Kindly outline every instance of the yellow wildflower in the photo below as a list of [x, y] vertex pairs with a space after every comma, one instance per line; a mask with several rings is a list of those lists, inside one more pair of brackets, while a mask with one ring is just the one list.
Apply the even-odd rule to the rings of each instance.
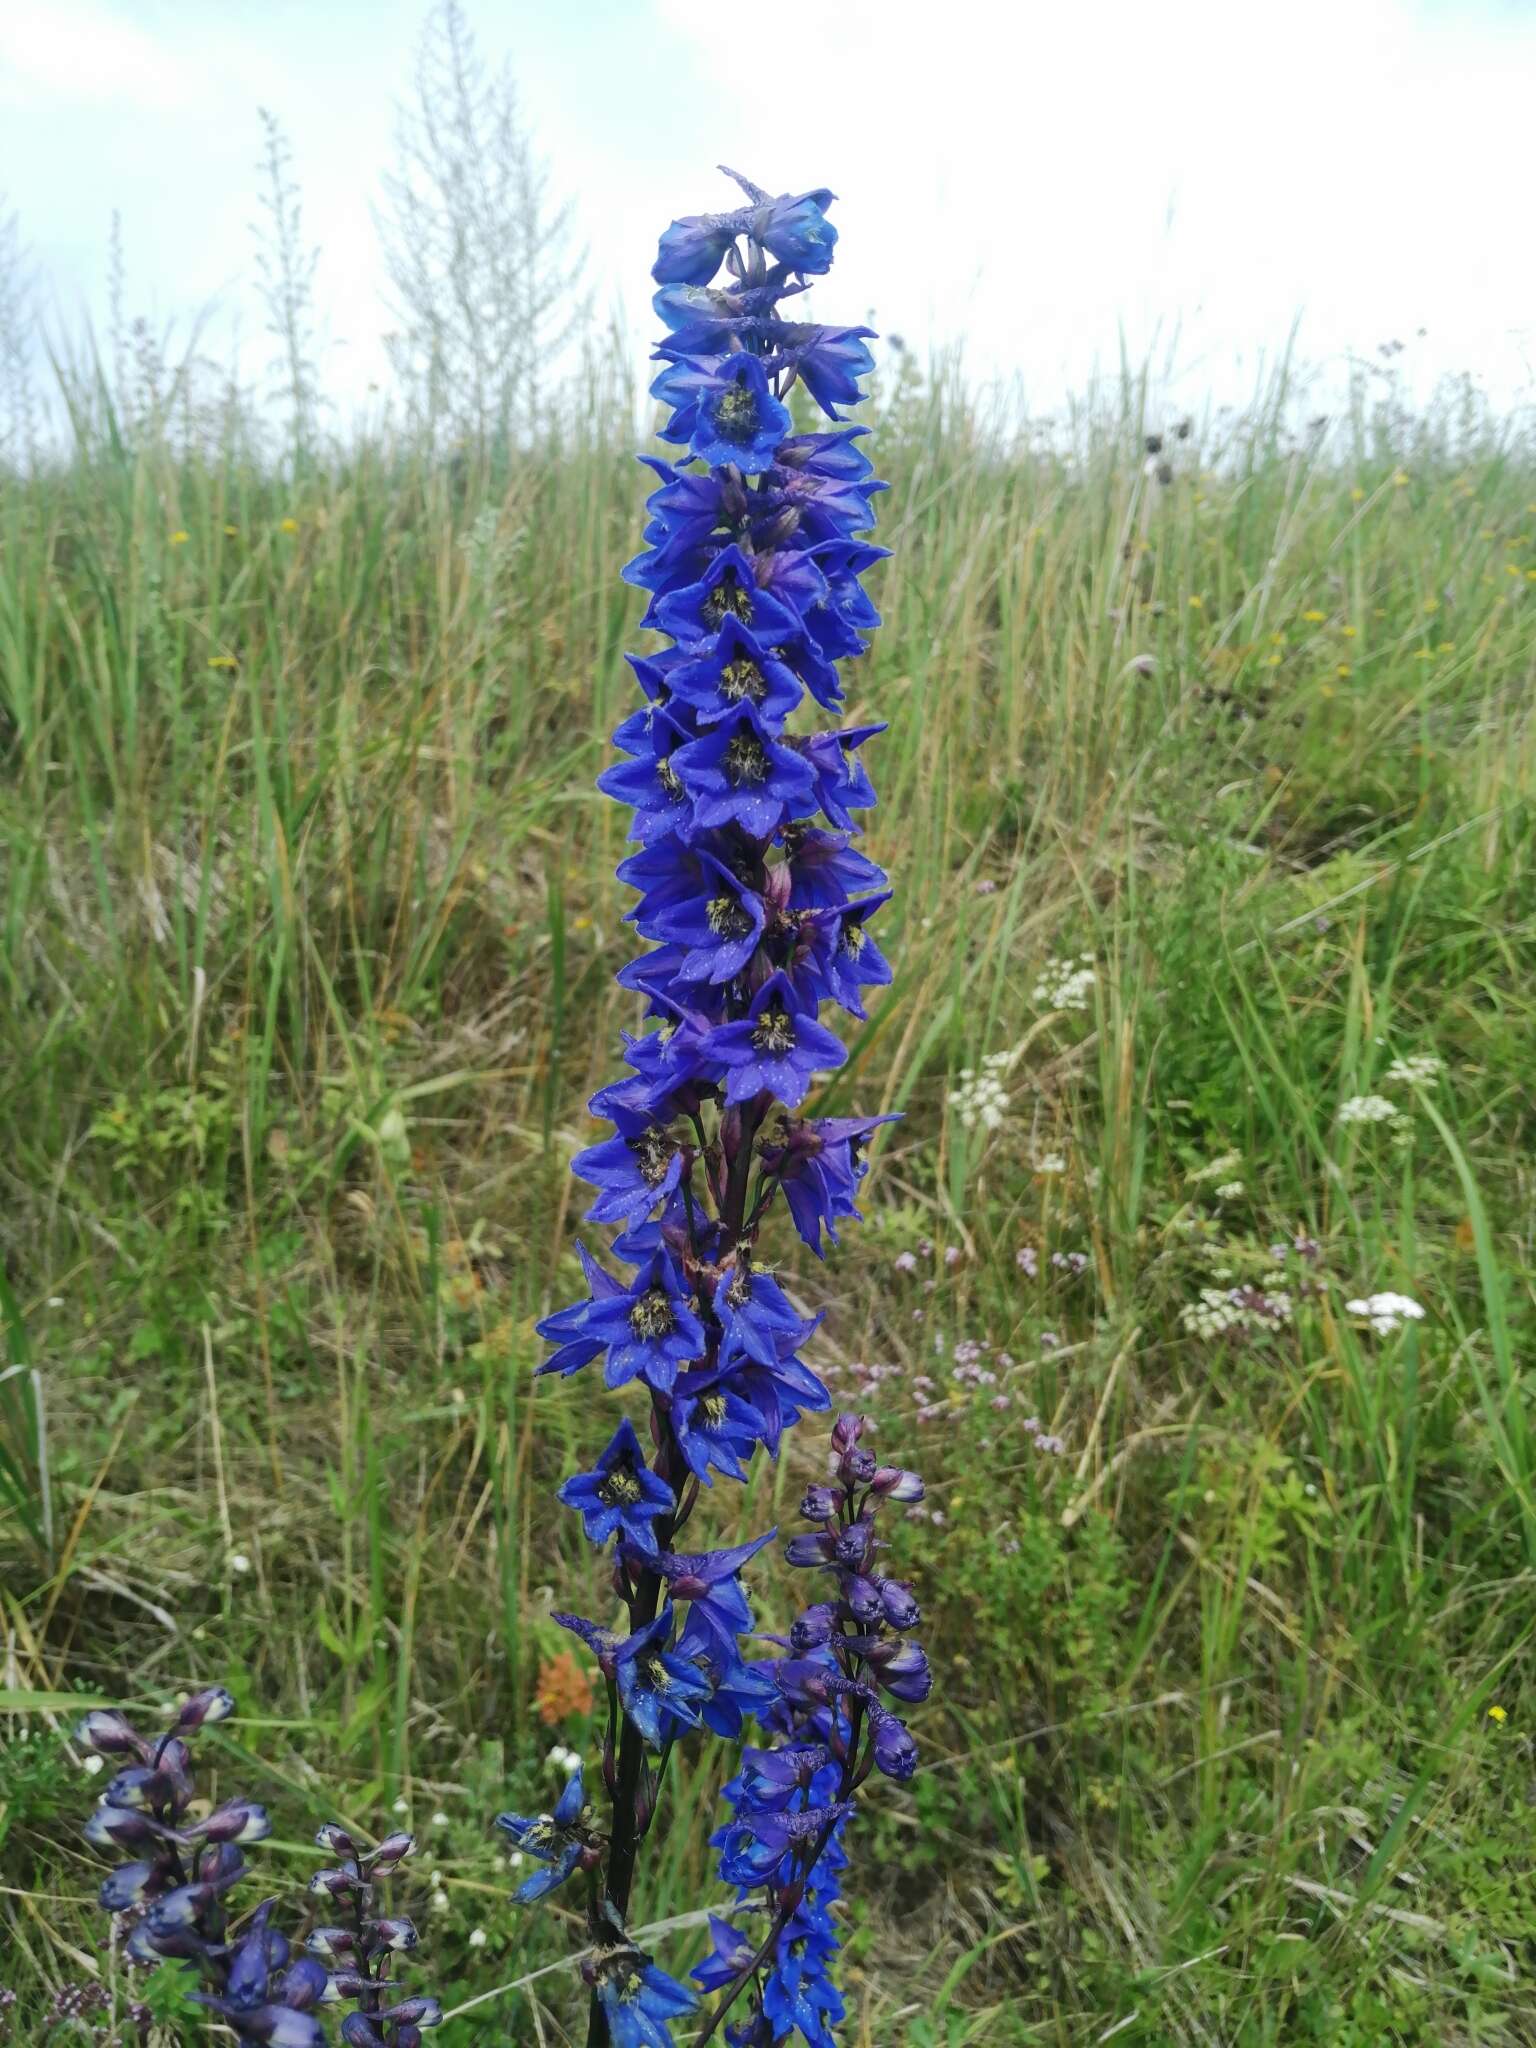
[[1423, 610], [1429, 614], [1435, 613], [1439, 608], [1439, 599], [1433, 596], [1429, 596], [1423, 600]]
[[1188, 601], [1191, 608], [1198, 609], [1203, 609], [1203, 596], [1191, 594]]
[[1407, 486], [1411, 480], [1404, 471], [1398, 470], [1392, 480], [1395, 487], [1401, 488]]
[[236, 658], [226, 653], [209, 658], [207, 665], [210, 669], [234, 671], [238, 666]]
[[1352, 625], [1346, 625], [1341, 628], [1342, 637], [1351, 638], [1357, 637], [1357, 628]]
[[296, 534], [299, 529], [298, 521], [291, 516], [282, 519], [279, 523], [279, 531], [288, 534]]
[[1507, 1710], [1501, 1705], [1495, 1704], [1488, 1707], [1487, 1714], [1488, 1718], [1499, 1724], [1505, 1723], [1507, 1716]]
[[169, 543], [172, 547], [179, 547], [186, 544], [189, 539], [189, 533], [184, 529], [177, 529], [170, 534]]
[[223, 527], [223, 532], [226, 537], [237, 537], [239, 530], [237, 526], [226, 522]]
[[1352, 669], [1350, 665], [1346, 663], [1337, 664], [1336, 673], [1341, 679], [1350, 677], [1352, 673]]
[[1356, 486], [1351, 491], [1351, 498], [1353, 502], [1358, 503], [1364, 500], [1366, 493], [1363, 488]]
[[1322, 610], [1310, 609], [1303, 613], [1303, 619], [1310, 623], [1319, 623], [1323, 621], [1326, 615]]

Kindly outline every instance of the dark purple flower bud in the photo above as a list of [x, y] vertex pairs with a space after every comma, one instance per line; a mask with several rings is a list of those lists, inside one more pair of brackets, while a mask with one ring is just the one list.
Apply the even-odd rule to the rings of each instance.
[[858, 1570], [864, 1565], [875, 1545], [875, 1528], [872, 1520], [862, 1519], [837, 1532], [834, 1545], [835, 1561], [845, 1569]]
[[355, 1869], [338, 1868], [318, 1871], [311, 1876], [307, 1887], [310, 1892], [335, 1898], [355, 1896], [365, 1897], [371, 1894], [372, 1887]]
[[209, 1886], [220, 1894], [229, 1890], [243, 1876], [246, 1866], [239, 1848], [231, 1842], [222, 1842], [205, 1847], [197, 1856], [196, 1875], [198, 1882]]
[[871, 1709], [874, 1730], [873, 1753], [877, 1768], [885, 1775], [903, 1781], [911, 1778], [916, 1768], [918, 1752], [916, 1743], [905, 1726], [897, 1717], [879, 1709]]
[[284, 2004], [297, 2011], [309, 2011], [315, 2006], [331, 2002], [335, 1996], [330, 1975], [320, 1962], [310, 1957], [300, 1957], [286, 1967], [282, 1980], [281, 1993]]
[[91, 1846], [103, 1849], [118, 1848], [131, 1849], [146, 1846], [167, 1836], [170, 1831], [146, 1815], [132, 1809], [103, 1804], [96, 1807], [82, 1831], [85, 1839]]
[[204, 1726], [222, 1721], [230, 1717], [237, 1710], [233, 1694], [223, 1687], [208, 1687], [192, 1695], [180, 1708], [175, 1725], [179, 1732], [194, 1732]]
[[313, 1953], [328, 1960], [337, 1960], [356, 1953], [357, 1935], [351, 1930], [339, 1927], [316, 1927], [309, 1935], [306, 1944]]
[[386, 2038], [378, 2031], [367, 2017], [360, 2013], [352, 2013], [343, 2020], [340, 2031], [340, 2038], [350, 2048], [389, 2048]]
[[178, 1960], [200, 1960], [208, 1954], [207, 1943], [195, 1928], [168, 1929], [162, 1933], [154, 1931], [145, 1918], [135, 1926], [126, 1944], [126, 1955], [136, 1963], [153, 1964], [163, 1959]]
[[925, 1489], [923, 1479], [914, 1472], [891, 1466], [882, 1466], [875, 1471], [871, 1483], [873, 1490], [878, 1497], [904, 1503], [920, 1501], [924, 1497]]
[[808, 1659], [780, 1662], [773, 1670], [774, 1681], [783, 1694], [803, 1706], [825, 1706], [839, 1688], [836, 1683], [837, 1675], [822, 1663]]
[[831, 1603], [819, 1603], [804, 1610], [794, 1623], [791, 1630], [791, 1647], [801, 1655], [826, 1643], [831, 1635], [835, 1620], [836, 1610]]
[[920, 1607], [908, 1584], [887, 1579], [880, 1582], [881, 1603], [886, 1621], [894, 1628], [906, 1630], [916, 1626], [921, 1617]]
[[331, 1855], [356, 1860], [359, 1855], [358, 1846], [348, 1831], [337, 1823], [326, 1823], [320, 1827], [315, 1837], [317, 1845]]
[[272, 1824], [265, 1808], [261, 1804], [237, 1799], [224, 1803], [191, 1831], [211, 1843], [255, 1843], [266, 1839], [272, 1834]]
[[442, 2009], [438, 2000], [429, 1996], [413, 1996], [380, 2011], [377, 2016], [380, 2020], [423, 2027], [432, 2027], [441, 2023]]
[[151, 1747], [137, 1732], [122, 1713], [105, 1709], [88, 1712], [75, 1729], [75, 1742], [102, 1755], [149, 1755]]
[[375, 1874], [392, 1869], [415, 1851], [415, 1836], [408, 1831], [395, 1831], [385, 1837], [364, 1859]]
[[861, 1414], [844, 1412], [838, 1416], [831, 1433], [831, 1441], [833, 1452], [842, 1456], [857, 1443], [867, 1424], [867, 1418]]
[[862, 1623], [877, 1622], [883, 1614], [880, 1586], [875, 1580], [856, 1573], [844, 1574], [841, 1584], [843, 1601], [856, 1620]]
[[881, 1685], [895, 1697], [910, 1702], [919, 1702], [927, 1698], [932, 1689], [932, 1674], [925, 1654], [920, 1645], [910, 1640], [869, 1642], [861, 1645], [862, 1653], [875, 1672]]
[[386, 1949], [398, 1952], [410, 1951], [417, 1946], [419, 1937], [415, 1925], [408, 1917], [399, 1916], [391, 1918], [382, 1918], [369, 1923], [374, 1943], [381, 1950]]
[[174, 1785], [171, 1776], [164, 1771], [137, 1764], [119, 1772], [108, 1782], [101, 1796], [104, 1803], [138, 1811], [154, 1811], [166, 1805], [173, 1797]]
[[216, 1902], [216, 1895], [210, 1886], [195, 1884], [176, 1887], [151, 1903], [146, 1911], [145, 1922], [157, 1940], [167, 1934], [197, 1927], [206, 1913]]
[[835, 1518], [846, 1497], [842, 1490], [824, 1485], [813, 1485], [807, 1488], [800, 1505], [800, 1512], [803, 1517], [811, 1521], [824, 1523]]
[[797, 1567], [816, 1567], [831, 1562], [835, 1554], [835, 1541], [828, 1533], [799, 1533], [786, 1543], [784, 1555], [787, 1563]]
[[874, 1453], [861, 1447], [855, 1447], [845, 1454], [841, 1462], [840, 1471], [843, 1478], [862, 1484], [872, 1480], [878, 1468]]
[[108, 1912], [121, 1912], [145, 1903], [165, 1880], [170, 1866], [164, 1861], [147, 1860], [127, 1863], [114, 1870], [101, 1884], [98, 1895], [100, 1905]]

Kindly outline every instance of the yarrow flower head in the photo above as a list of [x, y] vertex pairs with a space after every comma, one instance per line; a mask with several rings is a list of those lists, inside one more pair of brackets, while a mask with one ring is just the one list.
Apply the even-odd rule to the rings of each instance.
[[1411, 1297], [1391, 1292], [1379, 1292], [1366, 1297], [1347, 1300], [1345, 1306], [1349, 1314], [1365, 1318], [1375, 1333], [1384, 1335], [1394, 1333], [1406, 1323], [1421, 1320], [1425, 1317], [1425, 1309]]
[[1339, 1107], [1336, 1120], [1341, 1125], [1351, 1125], [1390, 1122], [1401, 1114], [1397, 1105], [1381, 1095], [1366, 1094], [1349, 1097]]
[[[732, 1739], [758, 1729], [725, 1793], [732, 1817], [716, 1838], [722, 1876], [767, 1909], [767, 1930], [746, 1946], [727, 1925], [694, 1978], [721, 2003], [699, 2038], [773, 2043], [797, 2030], [816, 2048], [843, 2011], [830, 1977], [841, 1838], [868, 1772], [910, 1776], [917, 1749], [891, 1702], [919, 1702], [931, 1684], [910, 1590], [879, 1572], [878, 1506], [921, 1497], [920, 1481], [873, 1458], [863, 1419], [845, 1415], [833, 1430], [834, 1482], [806, 1497], [816, 1532], [790, 1542], [788, 1558], [819, 1573], [818, 1597], [787, 1638], [758, 1635], [742, 1574], [775, 1531], [723, 1549], [684, 1549], [681, 1535], [705, 1492], [778, 1454], [784, 1431], [831, 1400], [801, 1351], [815, 1329], [757, 1246], [777, 1210], [818, 1256], [856, 1207], [881, 1117], [816, 1115], [813, 1096], [847, 1059], [835, 1013], [860, 1019], [893, 975], [876, 930], [891, 897], [883, 872], [855, 843], [875, 794], [862, 754], [882, 725], [839, 721], [848, 684], [838, 664], [859, 659], [879, 619], [862, 583], [886, 552], [868, 539], [880, 484], [845, 415], [872, 366], [868, 329], [793, 321], [781, 308], [830, 267], [836, 239], [826, 190], [775, 196], [732, 172], [745, 204], [678, 220], [663, 234], [654, 271], [663, 338], [652, 393], [664, 409], [643, 550], [623, 572], [648, 598], [641, 623], [668, 644], [631, 662], [642, 698], [613, 734], [619, 757], [598, 786], [632, 813], [620, 879], [636, 896], [626, 918], [645, 948], [617, 976], [643, 1010], [620, 1075], [590, 1103], [612, 1132], [579, 1153], [574, 1170], [597, 1191], [587, 1219], [617, 1230], [606, 1257], [580, 1246], [586, 1297], [545, 1316], [546, 1372], [571, 1377], [600, 1362], [605, 1387], [648, 1405], [648, 1434], [622, 1419], [595, 1464], [559, 1488], [592, 1543], [610, 1551], [613, 1612], [555, 1617], [595, 1655], [611, 1710], [602, 1768], [612, 1823], [597, 1827], [576, 1776], [551, 1815], [501, 1817], [518, 1854], [539, 1860], [518, 1895], [530, 1901], [588, 1870], [592, 2042], [662, 2048], [697, 1996], [662, 1971], [625, 1931], [637, 1851], [654, 1818], [670, 1747], [701, 1726]], [[829, 425], [798, 433], [787, 401], [797, 385]]]

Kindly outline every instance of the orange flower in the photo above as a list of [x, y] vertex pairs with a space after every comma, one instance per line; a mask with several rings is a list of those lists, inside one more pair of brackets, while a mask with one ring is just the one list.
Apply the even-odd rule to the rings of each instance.
[[569, 1651], [562, 1651], [541, 1665], [534, 1704], [540, 1719], [546, 1726], [554, 1726], [572, 1716], [589, 1714], [593, 1703], [593, 1687], [591, 1678]]

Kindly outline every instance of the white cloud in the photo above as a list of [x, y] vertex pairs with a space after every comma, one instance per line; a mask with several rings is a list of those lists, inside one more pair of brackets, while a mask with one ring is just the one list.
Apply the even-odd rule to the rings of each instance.
[[40, 101], [74, 110], [108, 103], [127, 104], [147, 113], [183, 110], [195, 102], [196, 65], [186, 53], [178, 54], [148, 32], [89, 0], [52, 0], [45, 6], [23, 4], [0, 10], [0, 105], [37, 107]]

